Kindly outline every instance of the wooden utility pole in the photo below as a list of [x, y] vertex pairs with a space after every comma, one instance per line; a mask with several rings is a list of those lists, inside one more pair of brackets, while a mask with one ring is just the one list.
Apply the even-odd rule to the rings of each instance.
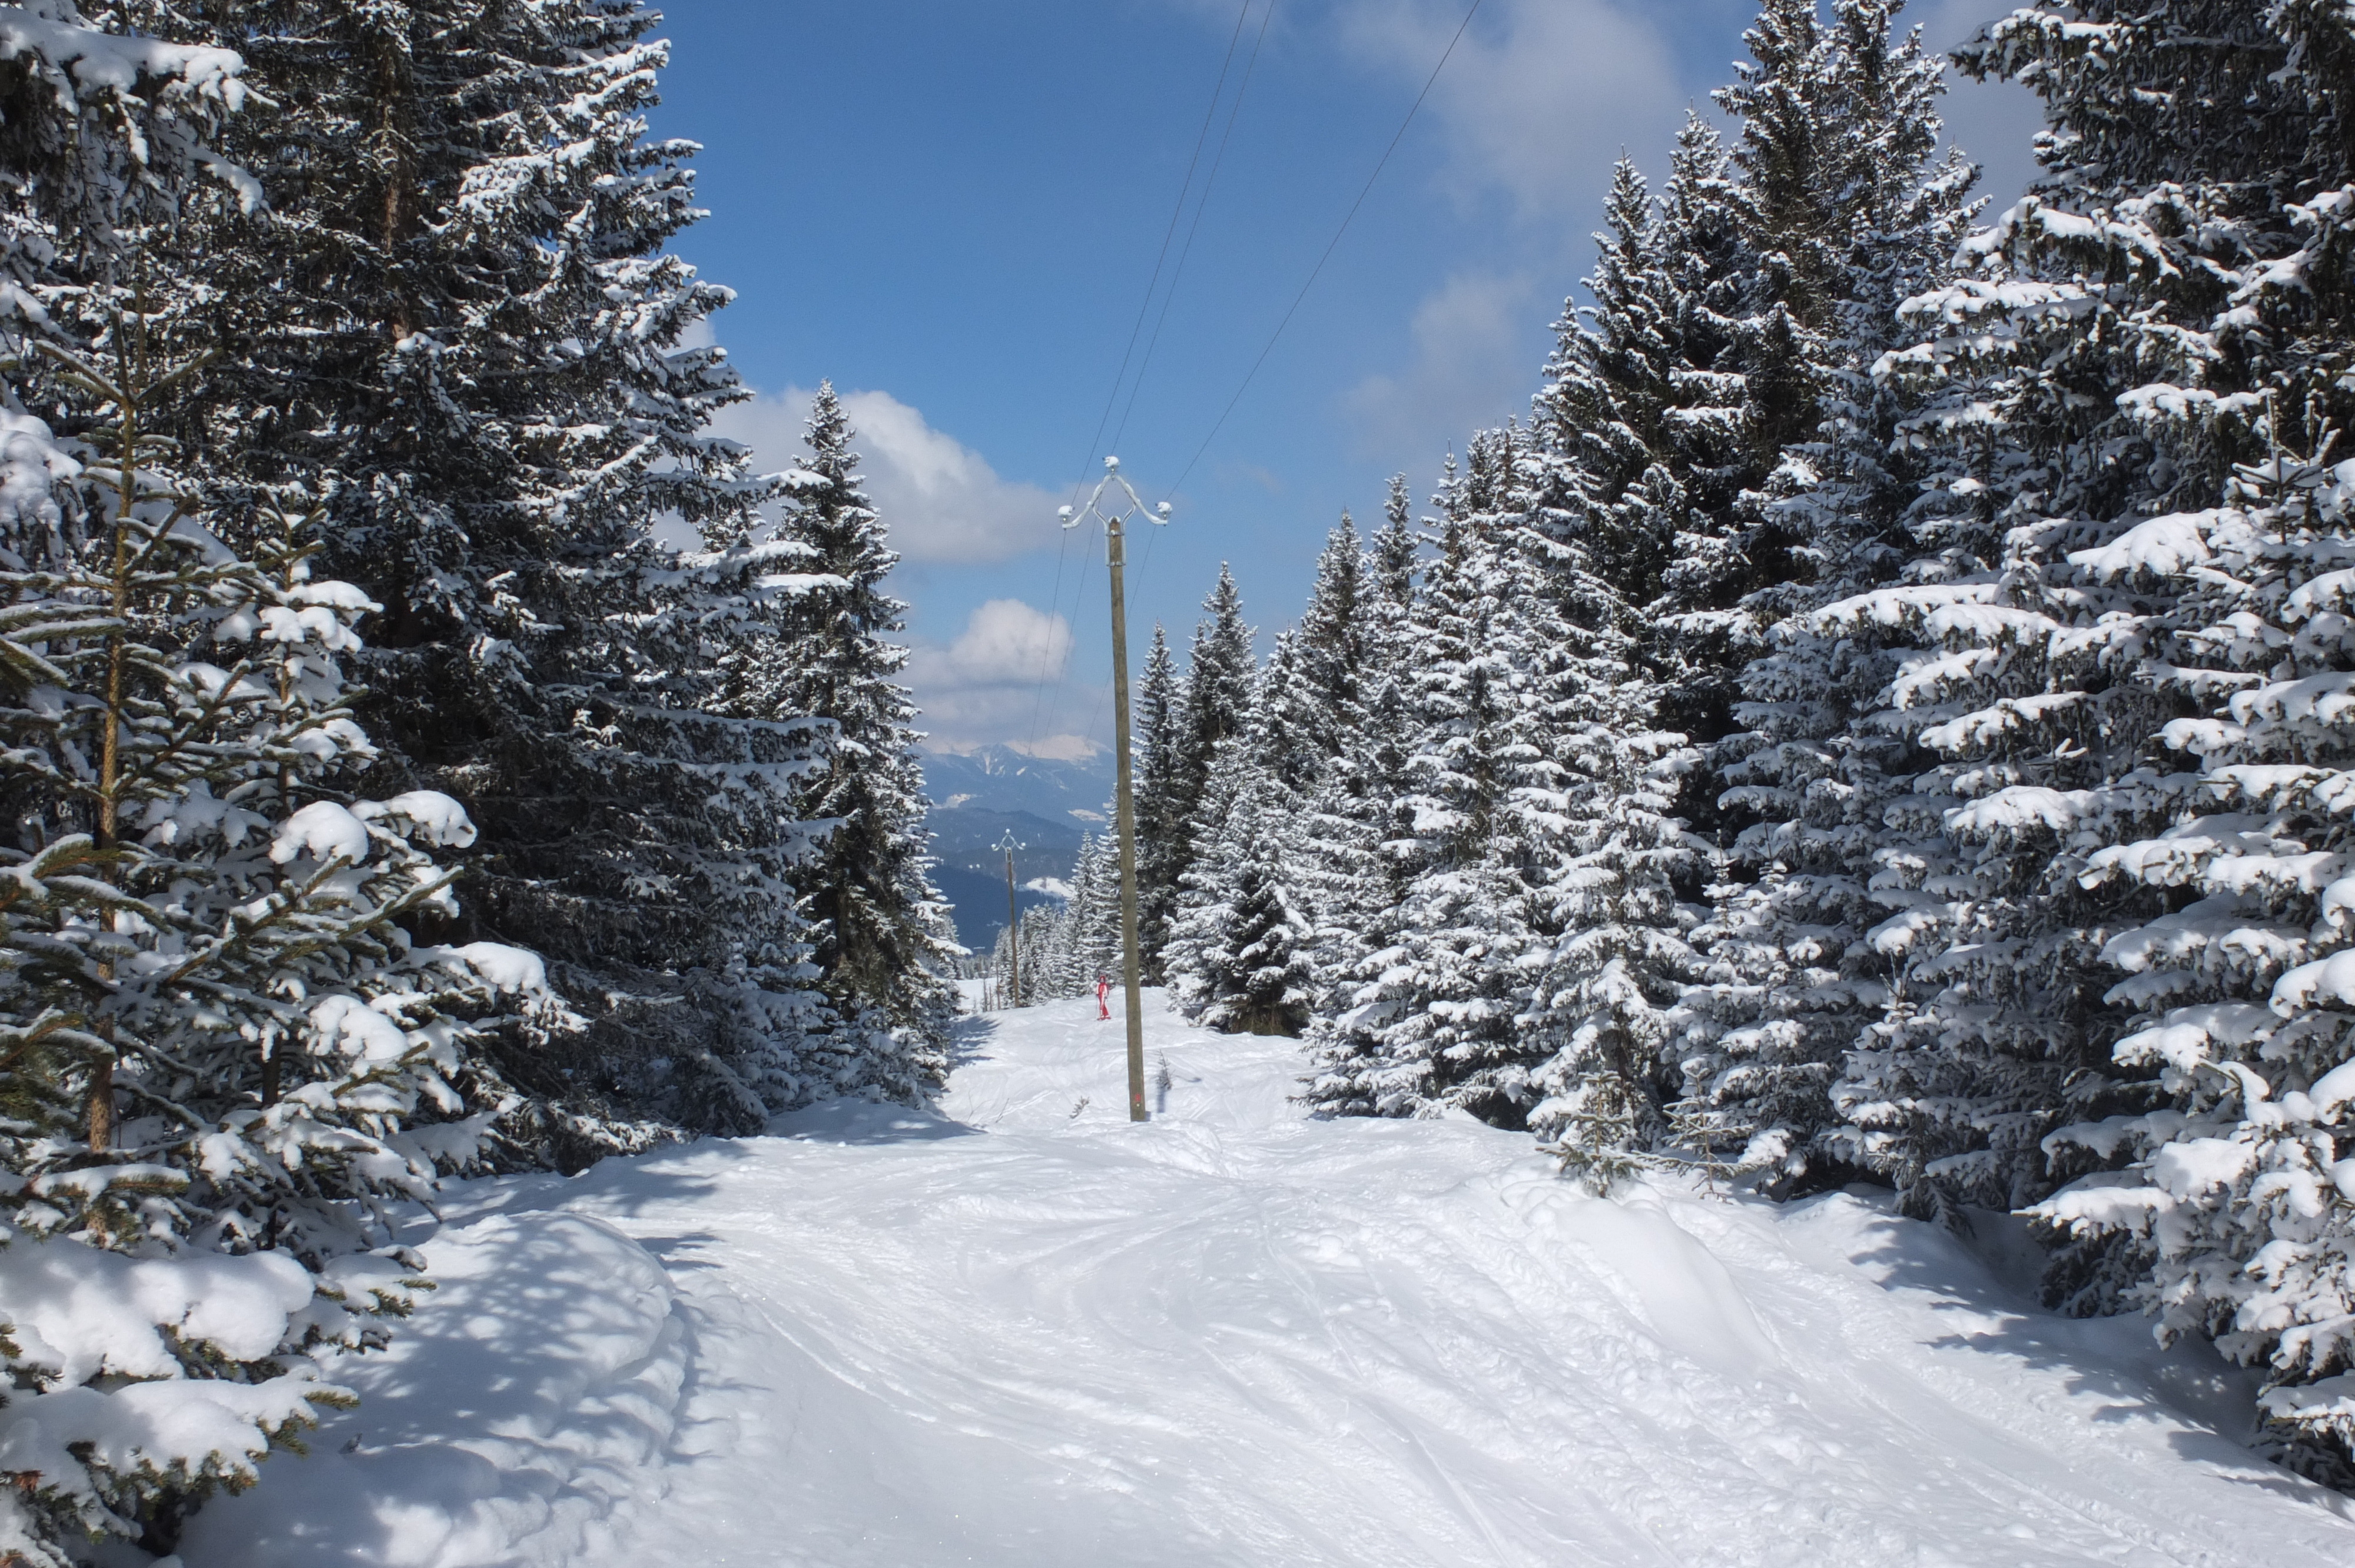
[[1016, 851], [1025, 847], [1013, 839], [1009, 828], [997, 847], [1004, 851], [1009, 916], [1007, 927], [1009, 973], [1008, 988], [1009, 995], [1008, 1007], [1022, 1006], [1019, 980], [1019, 922], [1013, 857]]
[[1147, 1120], [1141, 1003], [1141, 973], [1137, 908], [1136, 863], [1131, 758], [1130, 698], [1127, 665], [1124, 577], [1124, 536], [1121, 518], [1107, 519], [1107, 558], [1109, 568], [1114, 672], [1114, 699], [1116, 747], [1116, 826], [1120, 868], [1130, 1111], [1132, 1122]]
[[[1075, 515], [1072, 507], [1061, 508], [1064, 527], [1074, 527], [1092, 516], [1106, 526], [1113, 645], [1116, 768], [1116, 826], [1120, 868], [1130, 1118], [1136, 1123], [1148, 1120], [1144, 1055], [1129, 693], [1124, 581], [1125, 522], [1140, 514], [1157, 524], [1166, 522], [1170, 509], [1167, 502], [1151, 509], [1120, 474], [1118, 458], [1105, 458], [1106, 473], [1082, 511]], [[1130, 504], [1104, 509], [1105, 493], [1116, 484]]]

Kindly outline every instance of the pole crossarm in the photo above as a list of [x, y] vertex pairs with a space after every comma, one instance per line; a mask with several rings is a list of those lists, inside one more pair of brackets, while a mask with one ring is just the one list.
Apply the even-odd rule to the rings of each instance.
[[[1082, 506], [1060, 506], [1058, 514], [1064, 530], [1073, 529], [1091, 520], [1100, 522], [1117, 538], [1126, 520], [1140, 514], [1157, 524], [1167, 523], [1172, 509], [1169, 502], [1148, 505], [1120, 471], [1117, 456], [1107, 456], [1104, 460], [1106, 471]], [[1107, 492], [1115, 486], [1126, 497], [1127, 504], [1109, 513], [1103, 508]]]
[[1149, 505], [1121, 473], [1118, 457], [1105, 457], [1105, 473], [1082, 507], [1062, 506], [1058, 512], [1067, 531], [1090, 521], [1100, 522], [1106, 530], [1114, 665], [1114, 702], [1116, 745], [1116, 815], [1120, 868], [1130, 1120], [1148, 1121], [1144, 1059], [1131, 726], [1124, 576], [1125, 524], [1140, 514], [1158, 525], [1168, 521], [1170, 503]]

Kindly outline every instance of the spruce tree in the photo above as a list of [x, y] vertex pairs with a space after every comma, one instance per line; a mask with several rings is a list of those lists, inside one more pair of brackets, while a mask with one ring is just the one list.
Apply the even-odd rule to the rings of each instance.
[[[1139, 846], [1140, 944], [1146, 946], [1156, 973], [1167, 979], [1173, 966], [1169, 949], [1187, 895], [1187, 880], [1206, 846], [1223, 826], [1223, 807], [1231, 797], [1213, 789], [1222, 755], [1249, 722], [1257, 677], [1252, 629], [1242, 621], [1241, 599], [1230, 567], [1222, 563], [1219, 582], [1203, 605], [1209, 617], [1195, 627], [1186, 673], [1172, 699], [1155, 693], [1156, 713], [1146, 733], [1146, 752], [1139, 767], [1152, 769], [1150, 800], [1139, 800], [1140, 814], [1150, 808], [1156, 838]], [[1154, 941], [1146, 942], [1146, 910], [1153, 911]]]
[[1334, 1109], [1426, 1116], [1458, 1107], [1503, 1126], [1521, 1126], [1539, 1097], [1529, 1073], [1543, 1053], [1518, 1028], [1545, 944], [1530, 876], [1543, 863], [1545, 847], [1522, 836], [1543, 826], [1514, 791], [1550, 777], [1547, 737], [1531, 726], [1529, 675], [1540, 644], [1559, 632], [1512, 504], [1519, 436], [1498, 430], [1473, 441], [1465, 472], [1442, 488], [1442, 547], [1427, 568], [1406, 676], [1407, 726], [1402, 789], [1393, 809], [1401, 835], [1384, 846], [1399, 861], [1400, 899], [1381, 926], [1390, 941], [1359, 959], [1350, 1012], [1339, 1031], [1319, 1032], [1319, 1072], [1311, 1097]]
[[[1817, 429], [1786, 438], [1765, 504], [1791, 541], [1792, 577], [1753, 591], [1742, 608], [1766, 630], [1766, 649], [1742, 672], [1736, 731], [1714, 751], [1724, 820], [1742, 823], [1710, 931], [1710, 982], [1689, 995], [1680, 1020], [1686, 1081], [1682, 1134], [1791, 1193], [1852, 1175], [1828, 1088], [1844, 1054], [1889, 999], [1895, 964], [1870, 935], [1892, 913], [1874, 889], [1881, 864], [1913, 853], [1913, 838], [1889, 822], [1890, 809], [1924, 764], [1903, 736], [1862, 722], [1897, 672], [1897, 654], [1871, 634], [1810, 622], [1812, 611], [1895, 577], [1912, 553], [1920, 487], [1932, 461], [1899, 426], [1909, 411], [1900, 387], [1873, 372], [1882, 356], [1911, 339], [1897, 307], [1943, 281], [1972, 205], [1964, 198], [1973, 172], [1958, 154], [1935, 157], [1942, 61], [1894, 29], [1895, 5], [1843, 3], [1800, 54], [1784, 27], [1774, 73], [1750, 76], [1732, 101], [1744, 115], [1755, 207], [1771, 248], [1797, 256], [1786, 292], [1817, 344], [1810, 374]], [[1801, 232], [1802, 246], [1771, 239], [1785, 228]]]
[[830, 724], [833, 766], [814, 777], [798, 814], [833, 824], [798, 884], [818, 936], [815, 956], [824, 991], [844, 1024], [865, 1034], [873, 1086], [902, 1096], [938, 1085], [954, 999], [943, 902], [932, 885], [912, 699], [897, 680], [909, 651], [890, 639], [904, 632], [906, 606], [885, 591], [884, 581], [897, 562], [879, 518], [859, 487], [852, 429], [830, 384], [822, 384], [807, 424], [808, 457], [792, 475], [793, 497], [777, 535], [803, 550], [795, 565], [824, 577], [792, 599], [789, 639], [780, 652], [795, 665], [767, 717], [802, 714]]
[[[362, 715], [385, 750], [370, 789], [438, 788], [464, 802], [481, 834], [464, 856], [473, 888], [459, 930], [535, 945], [588, 1028], [552, 1052], [504, 1042], [496, 1065], [524, 1095], [517, 1143], [566, 1162], [637, 1138], [623, 1123], [756, 1126], [768, 1091], [748, 1094], [750, 1058], [798, 1052], [795, 1040], [747, 1038], [736, 1002], [747, 949], [780, 958], [805, 941], [790, 884], [744, 868], [789, 855], [802, 832], [774, 786], [783, 770], [807, 771], [811, 741], [726, 712], [712, 625], [741, 618], [758, 579], [706, 577], [683, 601], [678, 562], [654, 539], [659, 519], [679, 517], [714, 551], [762, 546], [777, 484], [747, 476], [744, 452], [708, 431], [713, 411], [746, 395], [719, 350], [681, 344], [728, 297], [667, 249], [696, 216], [688, 145], [645, 135], [665, 47], [648, 37], [655, 14], [618, 0], [487, 6], [466, 0], [356, 7], [316, 0], [123, 0], [124, 10], [162, 34], [233, 44], [263, 94], [226, 142], [270, 195], [267, 207], [193, 215], [166, 237], [175, 253], [203, 257], [218, 392], [186, 421], [199, 481], [233, 531], [290, 485], [325, 507], [324, 565], [370, 596]], [[716, 821], [697, 808], [721, 777], [747, 782]], [[759, 1025], [794, 1029], [798, 1002]]]
[[1282, 694], [1300, 710], [1291, 756], [1277, 762], [1295, 791], [1310, 791], [1345, 747], [1342, 725], [1361, 702], [1372, 620], [1379, 615], [1371, 564], [1351, 517], [1345, 512], [1319, 556], [1308, 602], [1293, 638], [1297, 676]]
[[[2037, 1207], [2058, 1239], [2047, 1293], [2078, 1311], [2135, 1302], [2158, 1312], [2161, 1334], [2200, 1333], [2269, 1376], [2264, 1411], [2310, 1468], [2347, 1474], [2345, 1231], [2331, 1177], [2348, 1077], [2335, 775], [2345, 753], [2334, 694], [2347, 683], [2339, 581], [2347, 550], [2346, 469], [2332, 455], [2349, 419], [2346, 192], [2350, 187], [2345, 20], [2300, 5], [2254, 8], [2186, 3], [2021, 9], [1962, 54], [1965, 69], [2030, 80], [2053, 124], [2038, 187], [1971, 244], [1972, 273], [1910, 307], [1924, 339], [1899, 366], [1924, 387], [1923, 429], [1935, 431], [1968, 401], [1984, 431], [1952, 443], [1945, 495], [1950, 551], [1984, 550], [1987, 567], [1933, 603], [1890, 607], [1942, 657], [1923, 663], [1918, 706], [1941, 705], [1923, 736], [1945, 756], [1946, 877], [1914, 959], [1920, 998], [1852, 1079], [1861, 1126], [1900, 1160], [1935, 1160], [1915, 1185], [1949, 1192], [1975, 1181], [2030, 1197], [2078, 1178]], [[1920, 1061], [1934, 1047], [1943, 1117], [1922, 1114]]]
[[1378, 533], [1365, 567], [1379, 597], [1369, 608], [1357, 698], [1337, 715], [1340, 749], [1301, 813], [1301, 883], [1316, 924], [1311, 959], [1316, 991], [1307, 1039], [1316, 1066], [1305, 1097], [1327, 1114], [1372, 1114], [1376, 1106], [1360, 1071], [1380, 1058], [1379, 1032], [1391, 1018], [1390, 1001], [1380, 994], [1380, 961], [1400, 936], [1408, 861], [1393, 848], [1410, 838], [1407, 769], [1412, 742], [1410, 689], [1421, 614], [1412, 575], [1418, 544], [1401, 480], [1393, 483], [1384, 526]]
[[1189, 842], [1199, 844], [1220, 826], [1217, 817], [1206, 813], [1206, 800], [1220, 747], [1242, 733], [1250, 718], [1257, 669], [1253, 630], [1244, 622], [1240, 594], [1228, 564], [1222, 562], [1218, 583], [1202, 606], [1209, 619], [1198, 623], [1189, 650], [1183, 699], [1186, 724], [1179, 751], [1178, 801]]
[[1219, 833], [1205, 846], [1188, 879], [1188, 895], [1172, 943], [1173, 991], [1188, 1017], [1220, 1032], [1298, 1036], [1306, 1023], [1315, 991], [1309, 955], [1314, 925], [1294, 880], [1298, 863], [1288, 790], [1266, 769], [1252, 764], [1238, 784]]
[[[631, 788], [615, 790], [620, 805], [650, 796], [677, 804], [678, 790], [698, 791], [699, 808], [664, 846], [664, 880], [641, 884], [658, 895], [690, 892], [709, 942], [663, 979], [666, 991], [685, 1001], [658, 1035], [674, 1066], [628, 1095], [627, 1112], [708, 1130], [758, 1130], [774, 1112], [835, 1093], [918, 1093], [919, 1086], [877, 1072], [898, 1054], [876, 1049], [869, 1030], [843, 1027], [818, 984], [817, 930], [800, 909], [798, 892], [824, 831], [801, 820], [811, 781], [837, 765], [831, 730], [799, 713], [791, 692], [804, 666], [794, 626], [810, 581], [806, 547], [790, 539], [741, 539], [720, 547], [678, 555], [648, 578], [648, 603], [632, 626], [634, 651], [684, 701], [636, 715], [646, 744], [629, 758]], [[567, 1109], [561, 1092], [527, 1112], [539, 1127], [570, 1128], [583, 1149], [612, 1141], [616, 1128]]]
[[1189, 849], [1183, 790], [1188, 717], [1177, 670], [1163, 627], [1156, 622], [1137, 694], [1135, 798], [1137, 847], [1139, 943], [1146, 983], [1158, 985], [1166, 980], [1165, 953]]
[[1112, 834], [1098, 834], [1083, 840], [1080, 869], [1069, 911], [1072, 958], [1067, 995], [1092, 995], [1100, 978], [1116, 982], [1122, 967], [1121, 891], [1116, 842]]
[[[1470, 530], [1455, 456], [1449, 453], [1437, 495], [1437, 551], [1424, 562], [1420, 587], [1409, 580], [1410, 612], [1385, 651], [1382, 677], [1374, 688], [1364, 743], [1336, 779], [1352, 791], [1327, 802], [1310, 828], [1326, 907], [1335, 922], [1319, 946], [1329, 966], [1308, 1040], [1315, 1066], [1305, 1098], [1325, 1115], [1411, 1116], [1424, 1108], [1429, 1072], [1412, 1044], [1394, 1054], [1401, 1033], [1428, 1027], [1412, 1015], [1424, 998], [1420, 964], [1427, 948], [1423, 911], [1409, 895], [1431, 868], [1468, 847], [1468, 839], [1435, 842], [1421, 787], [1435, 696], [1451, 688], [1428, 684], [1439, 662], [1461, 662], [1468, 648], [1464, 618], [1481, 541]], [[1401, 484], [1392, 484], [1381, 547], [1386, 561], [1411, 560], [1409, 507]], [[1385, 571], [1385, 596], [1399, 577]]]
[[1356, 971], [1381, 940], [1403, 889], [1391, 874], [1394, 860], [1383, 849], [1403, 793], [1407, 736], [1405, 690], [1418, 542], [1402, 479], [1392, 480], [1385, 522], [1359, 560], [1355, 671], [1339, 688], [1329, 726], [1333, 749], [1300, 809], [1298, 880], [1316, 925], [1311, 964], [1316, 991], [1311, 1027], [1319, 1054], [1333, 1049], [1344, 1017], [1355, 1016]]
[[1404, 476], [1400, 473], [1390, 480], [1386, 500], [1384, 523], [1371, 540], [1368, 574], [1380, 597], [1374, 619], [1378, 622], [1383, 615], [1395, 616], [1404, 611], [1412, 603], [1421, 541], [1412, 517], [1412, 509]]
[[272, 506], [232, 534], [175, 466], [174, 412], [217, 395], [187, 312], [202, 281], [168, 269], [154, 245], [163, 221], [251, 196], [251, 181], [205, 144], [242, 98], [240, 61], [228, 52], [95, 31], [62, 5], [14, 16], [0, 46], [8, 137], [0, 235], [18, 350], [5, 369], [5, 478], [0, 488], [0, 742], [5, 753], [7, 897], [0, 900], [0, 1151], [9, 1244], [0, 1262], [6, 1299], [105, 1300], [107, 1314], [59, 1313], [7, 1340], [8, 1445], [22, 1467], [0, 1508], [0, 1552], [59, 1568], [111, 1536], [167, 1552], [181, 1511], [218, 1486], [250, 1484], [257, 1461], [348, 1394], [322, 1383], [306, 1350], [381, 1342], [378, 1315], [410, 1306], [420, 1260], [393, 1244], [394, 1215], [475, 1154], [485, 1128], [458, 1091], [478, 1032], [545, 1001], [534, 959], [509, 948], [436, 946], [413, 934], [456, 908], [442, 855], [474, 836], [455, 801], [423, 790], [358, 799], [341, 786], [373, 752], [344, 682], [367, 596], [315, 572], [314, 515]]
[[1630, 640], [1614, 627], [1583, 628], [1559, 621], [1559, 641], [1532, 647], [1531, 701], [1523, 722], [1543, 752], [1524, 764], [1529, 776], [1508, 804], [1529, 820], [1515, 836], [1542, 854], [1533, 923], [1553, 946], [1520, 1025], [1551, 1056], [1535, 1067], [1532, 1082], [1547, 1097], [1529, 1113], [1531, 1126], [1594, 1191], [1606, 1191], [1670, 1136], [1668, 1103], [1679, 1086], [1679, 1065], [1672, 1052], [1675, 1011], [1696, 968], [1686, 937], [1695, 922], [1678, 900], [1676, 884], [1696, 854], [1674, 810], [1679, 774], [1695, 759], [1680, 736], [1652, 727], [1657, 694], [1633, 671]]
[[1316, 701], [1300, 635], [1282, 633], [1266, 668], [1260, 673], [1245, 728], [1220, 746], [1199, 817], [1216, 827], [1208, 831], [1185, 877], [1167, 958], [1174, 997], [1188, 1015], [1222, 1031], [1298, 1035], [1305, 1024], [1315, 991], [1311, 959], [1316, 921], [1306, 895], [1305, 853], [1296, 821], [1309, 789], [1324, 770], [1318, 746], [1331, 721]]
[[[2158, 833], [2196, 809], [2197, 787], [2158, 739], [2181, 707], [2158, 653], [2181, 629], [2183, 576], [2107, 570], [2103, 554], [2177, 513], [2213, 507], [2237, 458], [2261, 459], [2260, 421], [2290, 450], [2306, 448], [2320, 414], [2292, 339], [2267, 331], [2257, 305], [2267, 266], [2303, 243], [2286, 194], [2327, 171], [2302, 116], [2252, 109], [2304, 94], [2285, 43], [2259, 16], [2231, 7], [2168, 5], [2130, 14], [2106, 7], [2064, 26], [2041, 10], [2024, 11], [1961, 58], [1967, 69], [2029, 71], [2058, 131], [2039, 187], [1967, 245], [1968, 272], [1904, 307], [1921, 339], [1886, 362], [1921, 405], [1903, 429], [1945, 456], [1923, 504], [1919, 585], [1881, 590], [1826, 614], [1834, 624], [1872, 624], [1908, 652], [1878, 724], [1940, 757], [1903, 799], [1926, 842], [1890, 866], [1881, 895], [1900, 913], [1877, 939], [1907, 960], [1892, 1012], [1836, 1086], [1859, 1153], [1896, 1178], [1909, 1213], [2033, 1203], [2054, 1185], [2046, 1142], [2062, 1126], [2149, 1108], [2151, 1067], [2114, 1057], [2130, 1020], [2103, 953], [2120, 929], [2161, 914], [2167, 895], [2121, 878], [2085, 878], [2104, 847]], [[2063, 1252], [2053, 1280], [2091, 1306], [2116, 1298], [2123, 1259], [2096, 1245]], [[2163, 100], [2118, 108], [2118, 83], [2164, 81]], [[2212, 42], [2187, 54], [2185, 27]]]

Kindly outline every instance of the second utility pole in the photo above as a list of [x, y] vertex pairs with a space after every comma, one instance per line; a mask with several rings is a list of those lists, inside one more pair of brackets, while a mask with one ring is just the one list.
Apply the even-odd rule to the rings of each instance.
[[[1076, 527], [1092, 516], [1106, 526], [1112, 622], [1116, 766], [1116, 827], [1120, 865], [1130, 1118], [1135, 1123], [1147, 1120], [1144, 1056], [1136, 867], [1124, 580], [1125, 521], [1141, 514], [1158, 524], [1167, 520], [1168, 502], [1151, 509], [1119, 473], [1119, 459], [1107, 456], [1106, 473], [1080, 514], [1068, 506], [1060, 509], [1064, 528]], [[1103, 504], [1107, 490], [1117, 484], [1130, 504], [1105, 509]]]
[[1015, 841], [1009, 828], [997, 847], [1004, 850], [1009, 915], [1007, 948], [1010, 1000], [1008, 1005], [1014, 1008], [1022, 1007], [1019, 963], [1020, 926], [1018, 904], [1013, 857], [1016, 851], [1027, 847]]

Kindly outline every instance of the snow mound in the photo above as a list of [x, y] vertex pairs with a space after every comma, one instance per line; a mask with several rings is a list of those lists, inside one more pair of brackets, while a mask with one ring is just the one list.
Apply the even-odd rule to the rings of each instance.
[[616, 1517], [658, 1501], [685, 1371], [682, 1329], [666, 1270], [644, 1247], [610, 1225], [571, 1213], [496, 1215], [446, 1230], [423, 1248], [438, 1288], [382, 1353], [328, 1360], [329, 1377], [361, 1395], [357, 1409], [327, 1414], [303, 1456], [282, 1453], [267, 1460], [257, 1489], [211, 1502], [193, 1520], [180, 1554], [187, 1568], [485, 1568], [604, 1561]]

